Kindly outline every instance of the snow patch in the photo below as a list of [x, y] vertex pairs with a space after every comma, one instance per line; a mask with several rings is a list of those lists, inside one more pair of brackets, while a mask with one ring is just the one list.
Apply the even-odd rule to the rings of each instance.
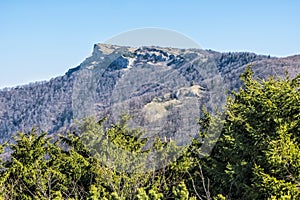
[[93, 65], [89, 65], [91, 66], [85, 67], [90, 70], [91, 70], [95, 68], [95, 66]]
[[127, 68], [130, 69], [131, 69], [134, 63], [135, 59], [136, 58], [128, 58], [128, 63], [129, 61]]

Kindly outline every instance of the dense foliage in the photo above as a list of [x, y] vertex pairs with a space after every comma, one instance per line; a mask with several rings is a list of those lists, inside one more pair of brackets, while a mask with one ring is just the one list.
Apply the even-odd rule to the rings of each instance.
[[227, 114], [225, 122], [225, 127], [221, 136], [211, 155], [203, 161], [207, 175], [210, 179], [212, 184], [211, 188], [213, 193], [222, 193], [230, 199], [300, 199], [300, 149], [299, 145], [300, 139], [300, 75], [291, 81], [288, 77], [281, 79], [270, 78], [266, 81], [259, 81], [252, 79], [252, 72], [248, 70], [242, 76], [245, 88], [234, 94], [234, 99], [229, 99], [227, 105]]
[[[27, 133], [18, 133], [15, 137], [15, 142], [8, 145], [11, 150], [11, 155], [9, 159], [2, 159], [0, 182], [1, 199], [136, 199], [144, 200], [157, 199], [300, 199], [300, 93], [300, 75], [292, 80], [287, 77], [282, 79], [254, 80], [251, 71], [247, 70], [242, 76], [244, 87], [237, 92], [228, 100], [225, 119], [210, 116], [209, 113], [204, 113], [200, 120], [201, 131], [198, 138], [209, 138], [208, 127], [223, 120], [224, 124], [223, 131], [210, 156], [202, 158], [200, 149], [204, 140], [194, 139], [190, 146], [178, 147], [174, 142], [162, 140], [157, 138], [145, 139], [141, 137], [144, 133], [141, 129], [131, 129], [127, 127], [128, 117], [122, 116], [121, 120], [108, 128], [104, 128], [105, 118], [98, 121], [94, 119], [86, 119], [77, 132], [60, 135], [50, 136], [33, 129]], [[151, 141], [152, 147], [144, 148], [146, 143]], [[180, 156], [174, 156], [177, 151], [181, 151]]]

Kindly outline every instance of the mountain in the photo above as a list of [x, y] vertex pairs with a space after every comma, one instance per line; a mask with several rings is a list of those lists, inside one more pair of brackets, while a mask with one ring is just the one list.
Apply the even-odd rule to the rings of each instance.
[[284, 76], [286, 71], [292, 78], [300, 72], [300, 55], [283, 58], [279, 58], [244, 52], [234, 53], [221, 53], [210, 50], [165, 48], [152, 46], [136, 48], [103, 44], [95, 44], [92, 55], [78, 66], [68, 71], [65, 75], [54, 78], [49, 81], [39, 82], [7, 89], [0, 90], [0, 138], [1, 142], [8, 140], [17, 131], [28, 131], [34, 126], [50, 133], [63, 132], [78, 120], [91, 115], [99, 117], [109, 116], [109, 122], [115, 122], [122, 113], [132, 114], [131, 126], [142, 126], [148, 135], [157, 134], [161, 136], [182, 137], [197, 132], [197, 117], [201, 113], [200, 108], [203, 106], [212, 111], [224, 104], [228, 91], [237, 89], [242, 85], [238, 77], [250, 64], [256, 78], [263, 79], [271, 75]]

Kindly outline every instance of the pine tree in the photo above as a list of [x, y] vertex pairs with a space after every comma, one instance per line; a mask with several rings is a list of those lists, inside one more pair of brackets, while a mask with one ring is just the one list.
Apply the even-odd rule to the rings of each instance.
[[[257, 199], [280, 198], [284, 196], [294, 199], [300, 198], [300, 178], [299, 174], [300, 152], [299, 146], [300, 114], [300, 93], [299, 89], [300, 83], [300, 75], [292, 80], [287, 77], [281, 79], [272, 77], [267, 80], [254, 80], [252, 77], [252, 72], [249, 68], [241, 77], [244, 82], [244, 87], [234, 94], [234, 97], [228, 100], [226, 117], [223, 132], [210, 157], [206, 158], [202, 163], [204, 166], [206, 176], [210, 178], [212, 184], [211, 187], [212, 192], [216, 195], [220, 193], [226, 196], [230, 199]], [[216, 119], [206, 118], [211, 121]], [[203, 135], [207, 129], [203, 129]]]

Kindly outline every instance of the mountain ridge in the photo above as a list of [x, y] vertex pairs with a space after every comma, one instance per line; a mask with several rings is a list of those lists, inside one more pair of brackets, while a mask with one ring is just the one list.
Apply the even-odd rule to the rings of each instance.
[[[300, 54], [297, 54], [285, 56], [273, 56], [262, 54], [258, 54], [254, 52], [242, 51], [227, 51], [221, 52], [216, 50], [210, 49], [202, 49], [205, 51], [214, 53], [219, 54], [227, 54], [246, 53], [253, 54], [257, 56], [261, 56], [273, 59], [288, 60], [293, 60], [297, 62], [300, 58]], [[80, 65], [79, 65], [75, 67], [70, 67], [66, 72], [61, 75], [55, 76], [57, 77], [52, 77], [48, 79], [35, 81], [23, 84], [19, 84], [14, 86], [9, 86], [1, 88], [0, 87], [0, 91], [6, 91], [15, 89], [21, 87], [25, 87], [32, 84], [41, 84], [44, 82], [48, 82], [52, 80], [53, 79], [66, 75], [70, 75], [71, 73], [80, 69]], [[98, 43], [94, 44], [93, 53], [94, 51], [95, 46], [100, 46], [104, 45], [106, 46], [125, 47], [133, 48], [135, 47], [125, 46], [115, 45], [103, 43]], [[149, 46], [141, 46], [144, 47], [154, 47], [169, 49], [174, 49], [173, 47], [169, 47]], [[196, 49], [198, 48], [186, 48], [192, 50]], [[82, 61], [82, 63], [88, 58], [92, 56], [88, 56], [87, 58]], [[185, 49], [183, 48], [174, 48], [177, 49]]]

